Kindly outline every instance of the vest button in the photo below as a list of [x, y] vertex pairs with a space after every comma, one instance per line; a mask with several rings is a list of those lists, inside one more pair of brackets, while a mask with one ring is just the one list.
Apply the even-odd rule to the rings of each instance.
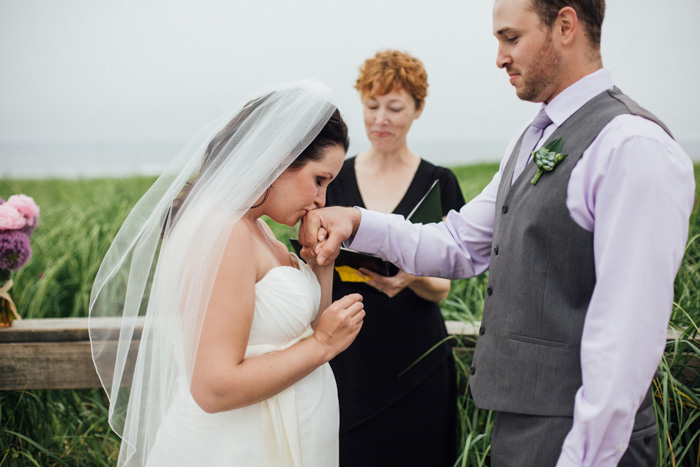
[[483, 335], [485, 333], [485, 329], [482, 325], [479, 330], [479, 335]]
[[476, 371], [476, 368], [472, 366], [470, 370], [470, 375], [474, 375]]
[[497, 255], [499, 254], [499, 250], [498, 246], [495, 246], [494, 249], [494, 254]]
[[508, 206], [507, 205], [503, 205], [502, 207], [502, 211], [503, 213], [507, 213], [508, 209]]
[[493, 290], [491, 286], [488, 286], [487, 289], [487, 295], [491, 296], [493, 292]]

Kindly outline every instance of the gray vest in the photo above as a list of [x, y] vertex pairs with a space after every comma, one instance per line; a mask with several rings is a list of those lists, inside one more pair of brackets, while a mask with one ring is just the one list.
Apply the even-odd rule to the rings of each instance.
[[615, 87], [600, 94], [587, 103], [555, 130], [545, 144], [558, 138], [563, 138], [562, 154], [568, 154], [552, 171], [544, 173], [536, 185], [529, 183], [538, 170], [534, 162], [529, 163], [514, 183], [510, 185], [522, 138], [517, 143], [503, 173], [497, 196], [488, 288], [480, 332], [473, 361], [470, 389], [477, 406], [494, 410], [535, 415], [573, 416], [574, 397], [582, 382], [580, 358], [580, 347], [584, 321], [596, 281], [593, 248], [593, 233], [582, 228], [572, 220], [566, 205], [568, 181], [573, 168], [583, 153], [606, 125], [615, 117], [622, 114], [635, 114], [653, 121], [668, 131], [664, 125]]

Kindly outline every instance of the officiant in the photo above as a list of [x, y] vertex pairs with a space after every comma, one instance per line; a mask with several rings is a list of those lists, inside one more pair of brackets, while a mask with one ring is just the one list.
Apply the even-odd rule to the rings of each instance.
[[[317, 251], [319, 263], [333, 257], [340, 242], [350, 237], [349, 247], [379, 255], [413, 273], [465, 278], [490, 270], [482, 323], [471, 369], [470, 390], [477, 407], [495, 410], [491, 449], [491, 466], [656, 466], [657, 430], [650, 386], [666, 344], [666, 330], [673, 305], [674, 279], [684, 254], [695, 187], [692, 162], [661, 121], [614, 86], [611, 72], [603, 66], [600, 50], [605, 0], [494, 0], [493, 31], [498, 43], [497, 63], [521, 100], [542, 104], [535, 119], [510, 141], [499, 170], [486, 188], [458, 212], [450, 212], [444, 223], [416, 226], [398, 217], [350, 207], [311, 211], [300, 230], [300, 243]], [[316, 246], [319, 233], [326, 240]]]
[[[449, 292], [451, 282], [447, 279], [415, 276], [401, 270], [396, 275], [388, 277], [366, 269], [356, 270], [341, 269], [334, 277], [333, 295], [339, 297], [352, 293], [363, 294], [366, 313], [362, 332], [350, 347], [331, 361], [338, 387], [340, 407], [340, 466], [452, 466], [456, 455], [456, 389], [454, 364], [449, 344], [444, 342], [418, 363], [410, 367], [422, 355], [447, 336], [438, 304]], [[366, 60], [362, 66], [355, 87], [360, 95], [367, 138], [370, 144], [368, 149], [346, 160], [337, 178], [327, 189], [327, 206], [359, 206], [376, 212], [408, 215], [435, 180], [439, 180], [443, 216], [465, 203], [455, 175], [448, 169], [436, 166], [412, 152], [407, 143], [408, 131], [424, 110], [428, 87], [427, 74], [420, 60], [404, 52], [385, 50]]]

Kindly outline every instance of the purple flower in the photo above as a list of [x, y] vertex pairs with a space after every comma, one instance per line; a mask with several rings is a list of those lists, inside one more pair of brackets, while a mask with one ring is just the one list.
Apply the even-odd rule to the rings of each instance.
[[22, 231], [12, 230], [0, 231], [0, 270], [18, 270], [28, 261], [32, 254], [30, 239], [28, 235]]

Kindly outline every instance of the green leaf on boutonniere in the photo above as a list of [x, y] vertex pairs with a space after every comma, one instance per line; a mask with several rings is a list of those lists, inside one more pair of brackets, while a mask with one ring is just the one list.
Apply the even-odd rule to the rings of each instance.
[[560, 153], [563, 146], [563, 140], [560, 138], [551, 142], [547, 145], [532, 153], [535, 162], [538, 168], [538, 171], [531, 182], [534, 186], [544, 172], [551, 172], [555, 168], [557, 164], [563, 160], [567, 156]]

